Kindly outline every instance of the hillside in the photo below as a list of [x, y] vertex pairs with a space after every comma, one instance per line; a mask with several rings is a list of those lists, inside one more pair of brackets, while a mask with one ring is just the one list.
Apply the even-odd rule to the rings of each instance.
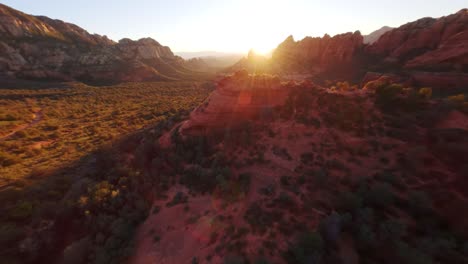
[[[155, 172], [157, 182], [170, 182], [152, 202], [151, 213], [137, 231], [136, 250], [129, 263], [145, 263], [157, 257], [158, 261], [178, 263], [308, 263], [311, 258], [321, 263], [365, 263], [374, 261], [384, 263], [463, 263], [468, 260], [462, 248], [467, 226], [461, 211], [466, 203], [466, 170], [461, 157], [467, 154], [467, 109], [443, 100], [431, 100], [422, 93], [384, 80], [369, 83], [364, 90], [330, 89], [307, 82], [282, 83], [273, 76], [250, 76], [241, 71], [218, 82], [218, 87], [187, 119], [175, 125], [152, 146], [159, 150], [146, 160], [158, 160], [156, 167], [148, 168], [147, 176]], [[431, 249], [423, 248], [420, 243], [430, 243]], [[260, 94], [272, 94], [274, 101]], [[166, 153], [172, 153], [173, 157], [166, 157]], [[451, 247], [444, 246], [448, 240]], [[448, 122], [452, 117], [458, 120]]]
[[0, 71], [3, 77], [29, 79], [52, 80], [76, 80], [93, 83], [108, 82], [125, 82], [132, 81], [198, 79], [204, 76], [197, 69], [188, 69], [189, 65], [183, 59], [173, 54], [169, 47], [162, 45], [153, 39], [147, 38], [136, 41], [128, 39], [123, 39], [116, 43], [110, 40], [106, 36], [92, 35], [83, 29], [75, 25], [41, 16], [31, 16], [0, 4], [0, 48]]
[[235, 71], [244, 68], [252, 72], [268, 72], [285, 76], [303, 75], [323, 85], [327, 80], [344, 81], [349, 81], [359, 84], [367, 73], [393, 74], [398, 76], [402, 81], [418, 87], [429, 86], [435, 88], [450, 90], [462, 89], [468, 85], [468, 46], [466, 46], [468, 30], [468, 12], [465, 8], [456, 13], [442, 18], [424, 18], [404, 25], [398, 28], [388, 30], [373, 43], [368, 44], [359, 31], [336, 35], [332, 37], [328, 35], [321, 37], [307, 37], [296, 42], [291, 35], [277, 47], [273, 54], [272, 59], [257, 68], [255, 60], [241, 60], [231, 70]]
[[[63, 264], [75, 259], [79, 263], [146, 263], [156, 260], [163, 263], [307, 263], [311, 258], [323, 263], [364, 263], [369, 262], [394, 263], [463, 263], [467, 262], [465, 209], [467, 198], [467, 169], [464, 159], [467, 154], [468, 108], [463, 96], [431, 99], [431, 89], [415, 89], [395, 82], [385, 76], [367, 83], [360, 90], [341, 82], [332, 87], [323, 87], [308, 81], [284, 81], [272, 75], [250, 75], [243, 71], [218, 80], [216, 89], [203, 101], [197, 89], [183, 87], [167, 91], [157, 87], [155, 99], [169, 95], [186, 102], [182, 107], [178, 101], [146, 99], [167, 109], [177, 107], [182, 111], [166, 110], [156, 124], [117, 140], [75, 163], [56, 170], [32, 174], [36, 183], [26, 187], [24, 181], [13, 182], [1, 194], [3, 198], [2, 235], [7, 258], [29, 263], [57, 261]], [[82, 92], [100, 92], [103, 104], [115, 96], [103, 90], [86, 88]], [[127, 97], [137, 88], [122, 86], [118, 91]], [[114, 127], [111, 122], [98, 131], [104, 134]], [[152, 88], [144, 86], [138, 94], [142, 95]], [[200, 104], [189, 113], [195, 101]], [[105, 111], [101, 120], [109, 120]]]

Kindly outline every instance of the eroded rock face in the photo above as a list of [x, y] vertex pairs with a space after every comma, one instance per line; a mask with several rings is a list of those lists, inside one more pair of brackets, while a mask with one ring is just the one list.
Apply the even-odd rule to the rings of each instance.
[[0, 4], [0, 69], [3, 74], [11, 77], [33, 79], [47, 79], [93, 81], [117, 81], [167, 80], [183, 78], [182, 74], [191, 75], [191, 71], [185, 67], [184, 60], [174, 55], [169, 47], [164, 46], [149, 37], [135, 41], [128, 39], [123, 39], [117, 43], [104, 36], [90, 34], [85, 30], [75, 25], [41, 16], [37, 17], [29, 15]]
[[[422, 55], [412, 59], [404, 65], [408, 68], [421, 68], [446, 69], [451, 69], [455, 70], [460, 71], [466, 70], [468, 65], [468, 25], [466, 30], [462, 32], [456, 34], [450, 37], [445, 41], [440, 43], [437, 49], [428, 52]], [[466, 23], [468, 24], [468, 19]]]
[[0, 35], [3, 39], [26, 38], [34, 38], [37, 40], [43, 38], [48, 38], [65, 41], [73, 41], [76, 43], [94, 45], [109, 45], [115, 43], [104, 36], [90, 34], [83, 29], [75, 25], [58, 20], [51, 19], [43, 16], [31, 16], [4, 5], [0, 4]]
[[463, 9], [457, 13], [437, 19], [431, 18], [424, 18], [404, 25], [396, 29], [390, 31], [381, 36], [377, 42], [367, 48], [367, 52], [380, 57], [384, 57], [386, 61], [398, 63], [403, 65], [408, 68], [419, 68], [445, 71], [467, 69], [468, 63], [468, 45], [466, 45], [468, 38], [468, 9]]
[[208, 97], [206, 101], [192, 112], [189, 119], [182, 124], [179, 131], [184, 135], [196, 135], [203, 134], [218, 129], [223, 129], [229, 127], [233, 127], [246, 121], [253, 119], [271, 111], [276, 106], [283, 105], [290, 90], [287, 85], [281, 83], [279, 78], [269, 75], [250, 75], [245, 71], [239, 71], [233, 75], [225, 78], [219, 81], [216, 90]]
[[120, 40], [116, 47], [122, 53], [122, 57], [129, 59], [139, 59], [144, 60], [166, 58], [173, 58], [174, 55], [168, 46], [163, 46], [156, 41], [150, 38], [144, 38], [137, 41], [133, 41], [129, 39], [124, 39]]
[[359, 31], [352, 33], [348, 33], [337, 35], [333, 37], [326, 35], [322, 38], [317, 38], [307, 37], [300, 41], [294, 41], [293, 37], [289, 36], [284, 42], [279, 45], [273, 54], [273, 60], [278, 63], [283, 65], [286, 70], [290, 70], [299, 71], [303, 70], [310, 71], [311, 67], [312, 67], [319, 71], [341, 64], [349, 64], [353, 62], [353, 59], [359, 50], [363, 49], [363, 38]]

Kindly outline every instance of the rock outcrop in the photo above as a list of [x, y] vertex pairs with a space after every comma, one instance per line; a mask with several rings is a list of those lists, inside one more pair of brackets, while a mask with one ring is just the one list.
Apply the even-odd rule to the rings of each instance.
[[367, 52], [378, 57], [385, 58], [385, 61], [401, 65], [408, 69], [422, 69], [434, 71], [467, 71], [468, 69], [468, 36], [468, 9], [463, 9], [457, 13], [437, 19], [431, 18], [425, 18], [409, 23], [385, 33], [379, 40], [367, 48]]
[[[395, 74], [410, 85], [419, 86], [426, 86], [443, 89], [459, 89], [468, 85], [468, 24], [468, 10], [464, 9], [456, 13], [439, 19], [429, 18], [424, 18], [393, 29], [385, 27], [363, 38], [359, 32], [342, 34], [331, 37], [327, 35], [321, 38], [307, 37], [300, 41], [295, 41], [291, 35], [275, 49], [268, 67], [263, 67], [276, 73], [285, 74], [308, 74], [317, 80], [338, 79], [358, 81], [369, 71], [375, 71], [385, 74]], [[253, 63], [243, 63], [249, 65]]]
[[352, 64], [354, 59], [364, 47], [363, 38], [358, 30], [354, 33], [348, 33], [337, 35], [333, 37], [326, 35], [322, 38], [314, 37], [307, 37], [300, 41], [294, 41], [293, 37], [289, 36], [286, 40], [277, 47], [272, 56], [273, 61], [281, 65], [284, 71], [305, 72], [312, 71], [321, 72], [336, 66]]
[[229, 127], [234, 127], [246, 121], [266, 115], [271, 112], [274, 107], [284, 104], [290, 90], [287, 85], [281, 83], [279, 78], [269, 75], [250, 75], [245, 71], [238, 71], [234, 75], [223, 78], [218, 82], [216, 90], [208, 97], [206, 101], [192, 112], [189, 119], [182, 124], [179, 130], [182, 135], [197, 135]]
[[31, 16], [0, 4], [0, 71], [3, 76], [30, 79], [40, 79], [77, 80], [94, 82], [111, 81], [115, 82], [126, 81], [159, 80], [184, 79], [192, 78], [198, 74], [190, 69], [183, 59], [173, 54], [169, 47], [165, 46], [150, 38], [146, 38], [135, 41], [128, 39], [122, 39], [117, 43], [104, 36], [89, 33], [85, 30], [75, 25], [41, 16]]

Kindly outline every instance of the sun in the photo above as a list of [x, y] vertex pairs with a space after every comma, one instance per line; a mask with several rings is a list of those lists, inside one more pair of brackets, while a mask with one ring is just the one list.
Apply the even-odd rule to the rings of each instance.
[[272, 50], [272, 48], [268, 46], [264, 45], [266, 46], [257, 46], [253, 48], [252, 49], [252, 50], [255, 54], [264, 56], [269, 54]]
[[276, 42], [267, 41], [269, 40], [266, 38], [263, 39], [251, 39], [254, 41], [251, 43], [252, 49], [251, 49], [254, 53], [255, 54], [265, 56], [271, 53], [274, 48], [271, 44]]

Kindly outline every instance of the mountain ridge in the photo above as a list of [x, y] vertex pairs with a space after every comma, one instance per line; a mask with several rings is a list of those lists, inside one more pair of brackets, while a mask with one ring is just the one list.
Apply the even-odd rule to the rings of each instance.
[[143, 38], [135, 41], [125, 38], [116, 43], [105, 36], [90, 33], [76, 25], [42, 16], [32, 16], [4, 5], [0, 5], [0, 64], [0, 70], [6, 78], [12, 78], [69, 81], [75, 80], [93, 83], [158, 80], [196, 79], [200, 77], [201, 73], [193, 69], [189, 69], [190, 64], [186, 64], [185, 60], [175, 55], [169, 47], [162, 45], [152, 38]]
[[468, 40], [468, 9], [463, 9], [456, 13], [439, 18], [423, 18], [384, 32], [373, 44], [365, 44], [365, 37], [358, 31], [339, 34], [332, 37], [326, 33], [323, 37], [307, 37], [297, 41], [291, 36], [285, 39], [275, 50], [271, 59], [264, 58], [260, 64], [257, 60], [242, 59], [230, 69], [234, 72], [244, 68], [252, 72], [264, 72], [287, 76], [296, 75], [307, 76], [317, 82], [323, 82], [330, 80], [351, 81], [359, 84], [368, 72], [374, 72], [398, 75], [403, 81], [419, 87], [428, 86], [435, 88], [460, 88], [468, 86], [468, 48], [466, 44]]

